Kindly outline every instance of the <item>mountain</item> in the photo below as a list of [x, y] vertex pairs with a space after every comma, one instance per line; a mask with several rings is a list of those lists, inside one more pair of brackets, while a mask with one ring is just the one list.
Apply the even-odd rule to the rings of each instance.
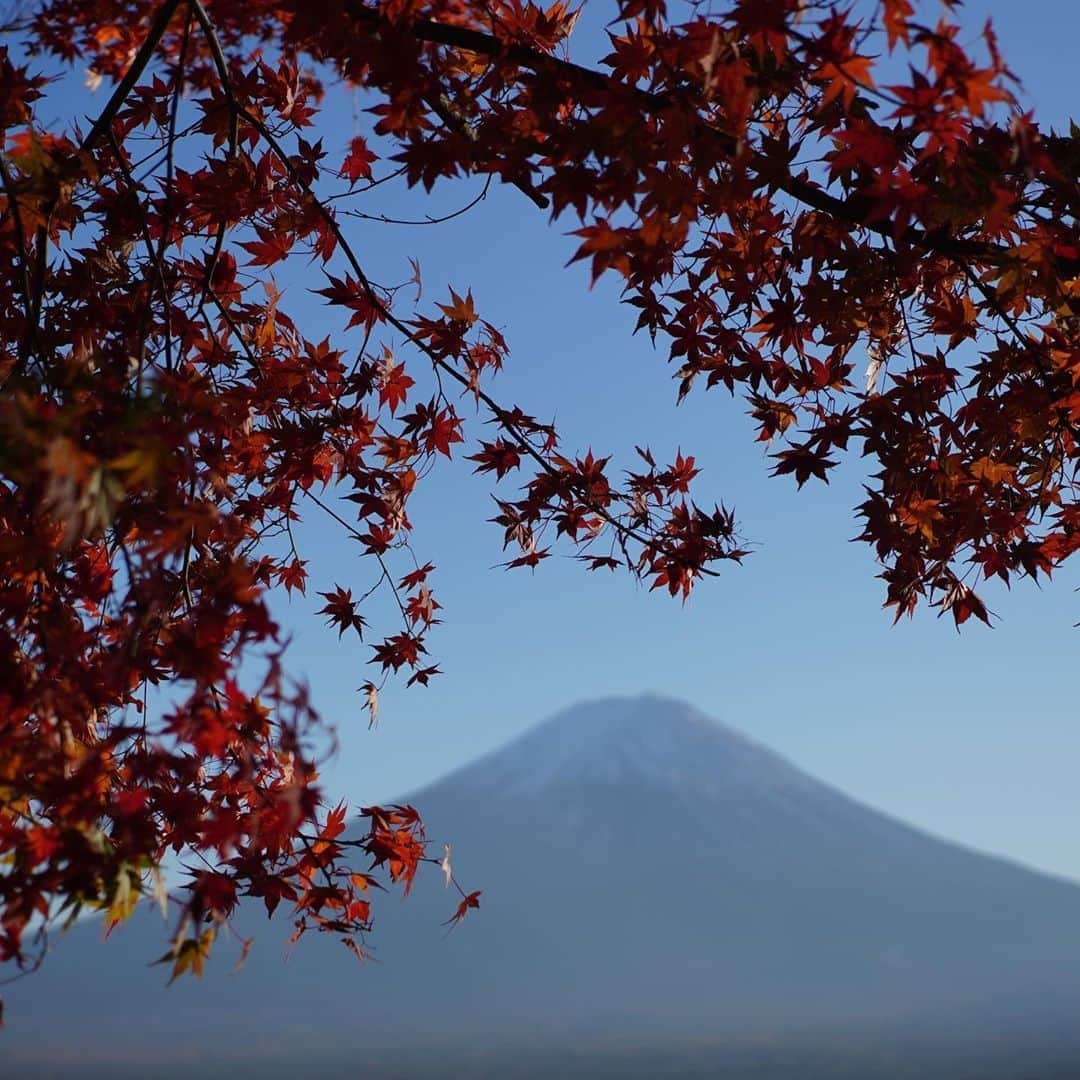
[[675, 701], [646, 695], [572, 707], [504, 747], [407, 798], [422, 809], [432, 838], [452, 840], [455, 872], [469, 888], [482, 888], [481, 908], [450, 934], [440, 925], [454, 907], [437, 874], [426, 874], [409, 900], [386, 897], [377, 910], [377, 963], [360, 967], [332, 942], [304, 940], [283, 967], [281, 941], [290, 927], [249, 908], [237, 922], [258, 941], [242, 972], [234, 975], [221, 945], [209, 977], [164, 988], [163, 970], [145, 964], [163, 951], [164, 927], [149, 911], [118, 930], [105, 946], [96, 927], [78, 927], [60, 942], [41, 973], [6, 988], [9, 1028], [0, 1035], [0, 1073], [172, 1075], [301, 1070], [301, 1075], [509, 1075], [807, 1077], [1078, 1077], [1080, 1067], [1080, 887], [933, 838], [857, 803], [732, 730]]

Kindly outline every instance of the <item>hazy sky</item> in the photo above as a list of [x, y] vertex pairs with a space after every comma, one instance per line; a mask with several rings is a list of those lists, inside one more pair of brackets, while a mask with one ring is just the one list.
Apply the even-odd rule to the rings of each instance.
[[[505, 330], [512, 360], [493, 388], [498, 399], [557, 422], [567, 449], [613, 453], [626, 464], [634, 443], [649, 443], [661, 459], [681, 448], [704, 466], [697, 497], [734, 506], [756, 553], [700, 586], [686, 606], [638, 587], [626, 574], [588, 574], [570, 561], [550, 560], [535, 573], [491, 569], [503, 559], [487, 483], [456, 462], [430, 478], [412, 506], [417, 556], [439, 565], [433, 584], [446, 621], [430, 638], [432, 654], [446, 672], [429, 687], [384, 692], [379, 729], [369, 732], [357, 688], [371, 675], [370, 650], [320, 628], [318, 591], [338, 582], [359, 592], [370, 582], [370, 570], [335, 529], [314, 522], [299, 537], [312, 576], [307, 594], [277, 608], [292, 637], [292, 669], [308, 678], [316, 704], [341, 734], [341, 752], [324, 776], [330, 793], [358, 804], [405, 794], [578, 699], [651, 690], [681, 697], [779, 751], [804, 768], [868, 803], [950, 838], [1080, 879], [1080, 722], [1075, 710], [1080, 611], [1077, 571], [1067, 571], [1042, 591], [1021, 582], [1012, 594], [988, 585], [983, 597], [1001, 617], [993, 631], [970, 623], [961, 634], [928, 611], [893, 628], [869, 549], [849, 541], [858, 532], [852, 508], [860, 499], [860, 463], [833, 470], [831, 487], [811, 483], [798, 495], [790, 478], [769, 479], [770, 463], [752, 437], [743, 404], [719, 391], [692, 395], [679, 409], [664, 355], [630, 333], [634, 320], [609, 279], [590, 291], [584, 264], [563, 268], [575, 247], [570, 219], [555, 226], [516, 190], [496, 189], [465, 217], [437, 227], [410, 228], [350, 220], [346, 231], [384, 282], [408, 279], [407, 256], [422, 262], [426, 304], [472, 287], [480, 313]], [[973, 2], [957, 11], [971, 41], [992, 13], [1005, 57], [1025, 83], [1027, 100], [1042, 122], [1065, 125], [1076, 94], [1075, 42], [1080, 39], [1080, 7], [1064, 0]], [[481, 186], [472, 181], [444, 188], [430, 205], [418, 191], [394, 207], [413, 217], [465, 203]], [[324, 319], [303, 275], [282, 275], [287, 309]], [[323, 132], [330, 154], [344, 153], [352, 125], [348, 100]], [[589, 0], [588, 15], [609, 10], [598, 0]], [[80, 93], [79, 110], [95, 112]]]

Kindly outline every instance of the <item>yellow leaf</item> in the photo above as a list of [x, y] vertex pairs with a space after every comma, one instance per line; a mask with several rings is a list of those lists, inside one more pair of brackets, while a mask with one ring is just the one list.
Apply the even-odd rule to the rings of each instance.
[[156, 445], [148, 445], [134, 448], [108, 462], [110, 469], [122, 475], [127, 488], [141, 487], [153, 481], [160, 468], [162, 456], [162, 449]]
[[1015, 470], [1013, 466], [997, 463], [987, 457], [982, 457], [973, 463], [970, 468], [971, 475], [977, 479], [984, 480], [990, 483], [995, 484], [1012, 480]]
[[141, 894], [138, 883], [138, 878], [134, 871], [126, 864], [122, 864], [116, 878], [108, 909], [107, 918], [109, 929], [129, 918], [135, 909]]
[[898, 507], [897, 512], [905, 528], [912, 532], [919, 531], [927, 541], [933, 542], [933, 527], [935, 522], [944, 519], [944, 515], [938, 510], [939, 500], [916, 498], [910, 500], [906, 506]]
[[447, 317], [455, 321], [463, 322], [470, 326], [476, 321], [478, 316], [475, 311], [471, 289], [463, 300], [451, 287], [450, 292], [452, 301], [450, 305], [438, 305]]

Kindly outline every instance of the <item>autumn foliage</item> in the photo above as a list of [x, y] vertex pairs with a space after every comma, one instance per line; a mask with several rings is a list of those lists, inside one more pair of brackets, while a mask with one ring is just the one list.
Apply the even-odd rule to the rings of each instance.
[[[349, 237], [350, 212], [378, 215], [386, 183], [407, 183], [419, 201], [442, 179], [472, 175], [519, 189], [523, 213], [547, 214], [575, 238], [571, 256], [619, 279], [642, 329], [668, 346], [680, 393], [717, 386], [744, 397], [781, 476], [824, 480], [846, 450], [870, 459], [861, 533], [881, 560], [887, 603], [900, 617], [925, 600], [960, 622], [987, 617], [979, 581], [1046, 576], [1080, 545], [1075, 476], [1080, 398], [1080, 138], [1046, 132], [1014, 102], [1015, 87], [990, 27], [969, 51], [951, 21], [925, 25], [910, 0], [884, 0], [857, 13], [814, 0], [730, 0], [715, 11], [648, 0], [597, 3], [609, 29], [595, 62], [569, 59], [577, 10], [520, 1], [52, 0], [8, 28], [0, 63], [0, 961], [32, 967], [55, 923], [95, 906], [121, 921], [144, 893], [173, 908], [172, 972], [195, 971], [243, 895], [292, 910], [297, 935], [317, 927], [362, 952], [375, 887], [409, 883], [428, 854], [412, 807], [364, 808], [362, 829], [346, 829], [345, 807], [322, 807], [316, 768], [319, 720], [295, 681], [266, 600], [273, 590], [320, 592], [323, 616], [374, 664], [363, 698], [373, 715], [386, 677], [425, 684], [439, 671], [424, 642], [440, 611], [423, 536], [412, 547], [408, 500], [444, 458], [463, 455], [492, 480], [510, 567], [533, 567], [559, 549], [593, 569], [621, 567], [682, 598], [700, 577], [743, 555], [731, 512], [693, 500], [694, 457], [659, 462], [644, 448], [630, 472], [615, 473], [609, 457], [563, 450], [554, 427], [496, 396], [491, 381], [510, 356], [496, 313], [482, 311], [463, 282], [440, 287], [439, 303], [419, 299], [420, 267], [402, 285], [377, 282]], [[294, 522], [325, 515], [353, 538], [371, 574], [318, 580], [292, 542]], [[294, 262], [326, 307], [330, 336], [293, 317], [275, 277]], [[351, 139], [317, 127], [320, 110], [352, 87], [366, 113]], [[171, 899], [158, 869], [172, 852], [193, 869]], [[399, 620], [369, 625], [372, 588], [394, 594]], [[71, 83], [85, 77], [96, 93], [71, 110]], [[477, 905], [477, 893], [462, 893], [455, 920]]]

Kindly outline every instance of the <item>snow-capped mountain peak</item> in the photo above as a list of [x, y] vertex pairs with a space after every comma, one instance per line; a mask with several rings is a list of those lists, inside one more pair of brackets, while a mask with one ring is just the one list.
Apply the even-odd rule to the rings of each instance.
[[566, 783], [612, 784], [630, 782], [677, 786], [707, 792], [749, 787], [770, 789], [800, 787], [809, 780], [777, 755], [731, 729], [717, 723], [685, 703], [650, 693], [636, 697], [607, 698], [576, 705], [541, 723], [507, 745], [474, 762], [448, 779], [455, 783], [510, 795], [533, 795]]

